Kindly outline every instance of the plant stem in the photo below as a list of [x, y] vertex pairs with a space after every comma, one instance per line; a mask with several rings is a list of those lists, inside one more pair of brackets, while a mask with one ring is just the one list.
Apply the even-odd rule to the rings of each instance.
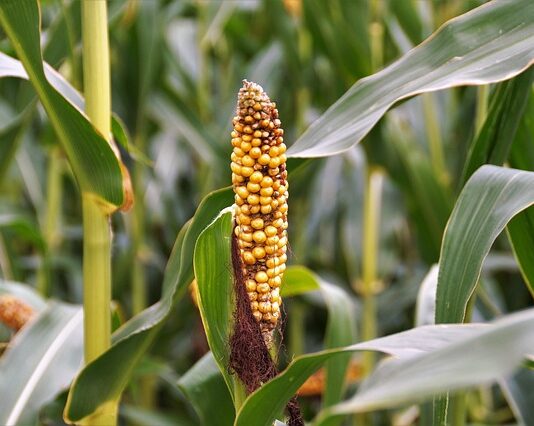
[[50, 268], [50, 261], [59, 244], [60, 238], [58, 227], [61, 212], [62, 194], [62, 184], [61, 180], [62, 174], [62, 153], [60, 147], [57, 146], [51, 149], [48, 166], [47, 181], [46, 206], [43, 232], [46, 245], [46, 251], [43, 256], [43, 259], [37, 274], [37, 288], [41, 295], [45, 297], [49, 294], [51, 281]]
[[380, 0], [371, 0], [370, 6], [371, 20], [369, 27], [371, 58], [371, 62], [372, 72], [376, 72], [383, 66], [384, 50], [383, 41], [384, 31], [383, 22], [382, 22], [385, 4]]
[[13, 280], [15, 279], [12, 268], [11, 261], [9, 257], [9, 254], [6, 247], [3, 235], [0, 232], [0, 277], [6, 280]]
[[305, 310], [303, 305], [298, 300], [293, 300], [291, 306], [291, 315], [288, 316], [289, 324], [289, 338], [290, 352], [291, 356], [295, 356], [302, 355], [305, 350]]
[[487, 116], [487, 111], [489, 96], [489, 85], [482, 85], [477, 87], [477, 102], [476, 107], [475, 130], [477, 136], [479, 134]]
[[432, 165], [437, 174], [440, 181], [445, 184], [448, 184], [450, 179], [447, 171], [443, 149], [443, 145], [436, 107], [436, 100], [434, 94], [430, 93], [427, 93], [422, 95], [426, 134], [428, 141], [431, 160]]
[[[370, 169], [367, 180], [367, 186], [364, 199], [363, 228], [363, 256], [361, 293], [363, 299], [362, 340], [365, 341], [375, 338], [377, 333], [376, 328], [376, 306], [375, 295], [378, 289], [377, 266], [378, 256], [379, 224], [381, 213], [381, 198], [384, 178], [382, 172], [377, 169]], [[375, 357], [373, 352], [365, 352], [363, 359], [363, 375], [365, 376], [371, 372], [374, 366]]]
[[[84, 241], [83, 245], [84, 319], [85, 362], [89, 363], [108, 349], [111, 342], [111, 317], [110, 313], [111, 291], [111, 237], [110, 218], [102, 209], [91, 194], [85, 193], [82, 195], [83, 213], [83, 229]], [[107, 26], [107, 4], [105, 0], [84, 0], [82, 4], [83, 68], [86, 112], [90, 120], [106, 139], [110, 137], [111, 112], [109, 46]], [[87, 420], [87, 424], [96, 425], [116, 425], [116, 411], [115, 404], [105, 404], [108, 405]]]
[[[139, 313], [146, 307], [147, 303], [145, 271], [145, 261], [143, 253], [144, 249], [145, 224], [143, 207], [141, 203], [137, 203], [134, 207], [132, 218], [132, 236], [133, 240], [132, 249], [133, 254], [132, 258], [133, 262], [132, 279], [132, 310], [134, 315]], [[141, 165], [138, 163], [134, 169], [134, 182], [137, 188], [141, 188], [141, 182], [142, 174]], [[135, 195], [140, 196], [140, 194]]]
[[83, 204], [83, 210], [84, 256], [83, 263], [85, 338], [85, 362], [89, 363], [105, 351], [110, 345], [111, 318], [110, 313], [111, 287], [111, 269], [110, 264], [111, 242], [111, 235], [109, 227], [109, 219], [107, 215], [103, 214], [100, 208], [90, 197], [84, 195]]

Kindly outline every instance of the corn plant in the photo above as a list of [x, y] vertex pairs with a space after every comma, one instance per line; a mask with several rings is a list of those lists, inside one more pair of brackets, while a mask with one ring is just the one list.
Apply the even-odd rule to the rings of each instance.
[[266, 0], [239, 2], [96, 0], [0, 0], [0, 358], [0, 424], [175, 425], [394, 425], [534, 424], [532, 360], [534, 333], [533, 289], [534, 115], [534, 4], [529, 0], [352, 1]]

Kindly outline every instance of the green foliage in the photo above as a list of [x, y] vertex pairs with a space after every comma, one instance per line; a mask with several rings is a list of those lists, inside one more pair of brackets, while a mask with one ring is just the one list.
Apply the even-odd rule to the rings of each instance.
[[[315, 424], [394, 424], [400, 414], [407, 424], [432, 424], [430, 398], [440, 395], [433, 414], [455, 424], [530, 424], [534, 418], [532, 370], [519, 366], [532, 350], [533, 313], [531, 308], [534, 291], [534, 193], [534, 98], [532, 90], [534, 51], [534, 4], [529, 0], [442, 0], [433, 2], [368, 0], [211, 2], [166, 0], [108, 2], [113, 96], [112, 134], [123, 156], [123, 164], [82, 113], [80, 0], [47, 2], [4, 0], [0, 4], [0, 211], [0, 294], [14, 295], [38, 310], [38, 319], [15, 336], [0, 323], [0, 328], [0, 412], [1, 424], [78, 422], [110, 402], [120, 403], [120, 424], [262, 425], [281, 424], [284, 405], [310, 377], [318, 384], [315, 397], [298, 397], [306, 421]], [[230, 175], [230, 130], [236, 92], [243, 77], [260, 83], [277, 103], [288, 146], [290, 260], [281, 289], [286, 326], [277, 360], [282, 373], [248, 396], [227, 365], [234, 306], [230, 241], [232, 230]], [[82, 292], [82, 244], [80, 192], [90, 192], [112, 210], [124, 203], [122, 165], [129, 169], [137, 202], [132, 213], [113, 215], [113, 346], [101, 356], [82, 368], [81, 328], [77, 326]], [[363, 206], [369, 171], [380, 169], [384, 180], [377, 242], [377, 295], [362, 295]], [[376, 303], [376, 339], [361, 343], [358, 330], [370, 324], [359, 308], [364, 297]], [[361, 351], [376, 351], [378, 363], [367, 378], [346, 376], [362, 366]], [[198, 307], [186, 291], [196, 277]], [[415, 310], [418, 324], [438, 323], [473, 323], [414, 327]], [[450, 393], [449, 410], [443, 408]]]
[[51, 302], [43, 308], [44, 302], [39, 300], [37, 295], [30, 293], [20, 285], [0, 282], [0, 291], [15, 295], [32, 304], [41, 308], [38, 316], [13, 339], [8, 349], [2, 356], [0, 367], [1, 384], [0, 391], [3, 396], [0, 403], [0, 423], [5, 424], [30, 424], [35, 422], [43, 405], [51, 401], [64, 387], [68, 386], [81, 364], [83, 353], [83, 313], [81, 307], [57, 302]]
[[45, 75], [40, 48], [39, 16], [38, 3], [33, 0], [7, 1], [0, 4], [0, 23], [10, 38], [15, 49], [28, 74], [33, 85], [69, 158], [82, 190], [93, 194], [103, 202], [115, 207], [120, 207], [124, 201], [123, 181], [119, 161], [111, 148], [103, 136], [98, 134], [81, 112], [77, 109], [52, 87]]

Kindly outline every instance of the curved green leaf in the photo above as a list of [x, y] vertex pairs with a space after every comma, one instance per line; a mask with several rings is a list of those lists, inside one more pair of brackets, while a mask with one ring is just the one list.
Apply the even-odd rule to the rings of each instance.
[[522, 368], [511, 376], [499, 380], [499, 384], [508, 403], [517, 420], [519, 425], [527, 425], [534, 424], [534, 412], [532, 408], [534, 405], [534, 394], [532, 390], [534, 387], [534, 372], [526, 368]]
[[238, 379], [230, 374], [228, 369], [230, 356], [228, 344], [232, 330], [234, 301], [232, 279], [231, 249], [230, 249], [233, 224], [231, 210], [221, 211], [220, 216], [201, 233], [196, 244], [194, 256], [194, 265], [198, 288], [198, 303], [201, 316], [209, 346], [235, 402], [237, 391], [243, 394], [244, 390]]
[[288, 150], [287, 157], [319, 157], [337, 154], [348, 149], [360, 141], [395, 102], [417, 94], [463, 85], [484, 84], [509, 79], [528, 67], [534, 61], [534, 3], [529, 0], [495, 0], [450, 21], [424, 42], [381, 71], [358, 82], [348, 91], [317, 120], [308, 129]]
[[510, 149], [531, 93], [532, 84], [534, 80], [534, 66], [516, 77], [497, 86], [491, 99], [489, 112], [479, 134], [474, 140], [470, 148], [467, 161], [465, 165], [462, 182], [463, 183], [483, 164], [501, 165], [507, 160]]
[[[211, 351], [203, 357], [185, 374], [178, 380], [178, 386], [192, 404], [200, 419], [202, 425], [209, 426], [227, 426], [233, 423], [235, 413], [231, 398], [223, 378]], [[213, 413], [214, 407], [217, 407], [216, 415]]]
[[175, 301], [183, 295], [193, 278], [193, 253], [195, 242], [202, 231], [214, 218], [220, 210], [232, 203], [234, 192], [227, 188], [209, 194], [200, 204], [192, 220], [180, 231], [165, 271], [162, 299], [131, 319], [113, 334], [113, 345], [108, 351], [85, 367], [76, 378], [71, 388], [65, 411], [65, 418], [72, 422], [76, 422], [91, 414], [107, 401], [116, 401], [130, 378], [134, 368], [144, 354], [156, 335], [162, 323], [169, 314]]
[[82, 191], [93, 193], [103, 201], [115, 208], [121, 206], [124, 201], [123, 179], [120, 162], [105, 138], [100, 134], [96, 130], [82, 113], [62, 96], [51, 84], [45, 74], [40, 47], [39, 12], [38, 5], [35, 0], [7, 0], [0, 2], [0, 23], [10, 39], [38, 95], [63, 146], [78, 180]]
[[463, 322], [468, 301], [474, 290], [481, 272], [482, 264], [496, 238], [513, 217], [534, 203], [534, 173], [493, 166], [483, 166], [475, 172], [466, 184], [459, 197], [449, 220], [444, 237], [441, 253], [436, 298], [436, 323], [446, 323]]
[[[318, 277], [305, 267], [293, 266], [288, 268], [284, 274], [282, 292], [283, 297], [313, 290], [319, 290], [325, 300], [328, 312], [328, 316], [325, 337], [324, 349], [329, 349], [346, 346], [356, 341], [356, 321], [355, 317], [356, 307], [348, 294], [341, 288], [325, 281]], [[335, 404], [342, 399], [344, 391], [345, 374], [351, 357], [350, 353], [326, 362], [326, 382], [323, 400], [323, 406], [329, 406]]]
[[[534, 295], [534, 208], [529, 208], [516, 215], [510, 222], [507, 227], [508, 236], [512, 245], [515, 256], [519, 264], [524, 279], [532, 295]], [[534, 171], [534, 94], [531, 89], [527, 109], [519, 126], [509, 158], [510, 166], [519, 169]]]
[[41, 406], [54, 398], [56, 394], [67, 387], [81, 365], [83, 357], [83, 313], [81, 307], [54, 302], [49, 305], [34, 321], [23, 328], [14, 338], [0, 360], [0, 425], [26, 425], [35, 423]]
[[374, 373], [363, 383], [358, 393], [348, 401], [324, 410], [316, 424], [329, 425], [337, 422], [337, 417], [352, 413], [391, 407], [421, 399], [443, 391], [467, 387], [494, 380], [512, 371], [521, 361], [526, 354], [534, 350], [534, 308], [502, 319], [491, 324], [472, 324], [423, 326], [393, 335], [354, 345], [306, 355], [296, 358], [285, 371], [248, 397], [238, 414], [235, 426], [269, 426], [274, 420], [273, 415], [284, 406], [301, 384], [327, 360], [334, 359], [343, 353], [367, 350], [378, 351], [392, 355], [395, 359], [388, 359], [381, 363]]
[[[323, 426], [330, 425], [337, 416], [355, 412], [369, 411], [384, 408], [392, 407], [422, 399], [431, 395], [484, 383], [503, 377], [513, 371], [534, 348], [532, 341], [534, 334], [534, 309], [507, 316], [487, 326], [480, 326], [469, 336], [455, 339], [437, 349], [413, 358], [386, 360], [363, 382], [356, 395], [349, 400], [323, 413], [322, 420], [318, 424]], [[437, 332], [434, 338], [439, 338], [439, 329], [434, 327]], [[460, 325], [455, 328], [466, 327]]]
[[335, 360], [341, 355], [352, 352], [369, 350], [383, 352], [399, 358], [413, 358], [429, 352], [436, 351], [452, 342], [475, 335], [480, 329], [486, 327], [482, 325], [463, 325], [459, 326], [425, 326], [389, 336], [340, 348], [332, 349], [296, 357], [282, 373], [249, 396], [239, 411], [235, 426], [267, 426], [272, 423], [274, 414], [280, 411], [306, 379], [321, 367], [329, 360]]

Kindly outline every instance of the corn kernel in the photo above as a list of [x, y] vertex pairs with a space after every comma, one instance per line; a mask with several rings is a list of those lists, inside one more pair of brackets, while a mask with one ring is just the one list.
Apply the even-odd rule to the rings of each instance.
[[266, 272], [264, 271], [258, 271], [255, 275], [255, 279], [257, 283], [266, 283], [269, 279], [269, 278]]

